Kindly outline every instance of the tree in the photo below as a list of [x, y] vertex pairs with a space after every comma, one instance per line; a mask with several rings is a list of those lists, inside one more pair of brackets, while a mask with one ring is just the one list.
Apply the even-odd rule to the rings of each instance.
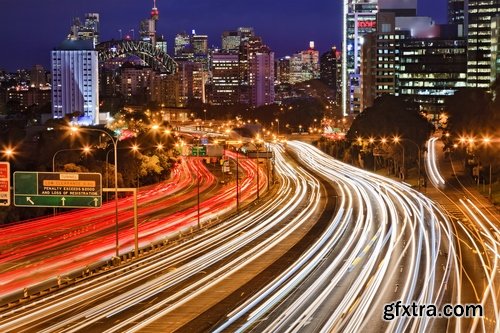
[[385, 95], [377, 99], [372, 107], [368, 108], [364, 111], [353, 121], [352, 125], [347, 134], [348, 141], [355, 141], [359, 137], [369, 138], [370, 137], [388, 137], [399, 136], [413, 141], [421, 147], [433, 131], [433, 126], [429, 123], [425, 117], [420, 114], [400, 96]]

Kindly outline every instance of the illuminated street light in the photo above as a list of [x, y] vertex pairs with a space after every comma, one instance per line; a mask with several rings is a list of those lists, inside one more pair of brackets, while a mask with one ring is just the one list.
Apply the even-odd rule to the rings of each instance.
[[115, 191], [115, 231], [116, 235], [115, 252], [117, 258], [119, 258], [119, 247], [118, 236], [119, 228], [118, 230], [119, 225], [118, 214], [118, 165], [117, 152], [118, 148], [117, 147], [118, 139], [114, 137], [106, 131], [100, 129], [92, 128], [80, 128], [75, 126], [71, 126], [70, 129], [72, 133], [76, 133], [80, 130], [87, 131], [93, 131], [103, 133], [108, 136], [111, 140], [113, 145], [114, 151], [115, 166], [114, 171]]
[[[492, 166], [491, 157], [489, 157], [489, 180], [488, 193], [488, 197], [491, 201], [492, 197]], [[489, 137], [483, 137], [482, 141], [483, 141], [487, 148], [489, 148], [489, 146], [492, 141], [493, 140]]]
[[[411, 143], [415, 145], [417, 147], [418, 153], [418, 188], [420, 191], [421, 183], [421, 151], [420, 147], [417, 143], [410, 139], [404, 138], [398, 137], [400, 136], [396, 136], [394, 137], [393, 138], [393, 142], [397, 144], [398, 144], [402, 141], [406, 141]], [[405, 149], [403, 144], [401, 142], [401, 146], [403, 150], [403, 175], [404, 177], [405, 165]]]
[[6, 147], [2, 152], [4, 156], [8, 159], [10, 159], [14, 157], [16, 153], [14, 149], [15, 148], [10, 147]]
[[57, 154], [62, 152], [69, 151], [81, 151], [87, 154], [91, 152], [93, 150], [89, 147], [91, 146], [86, 146], [81, 148], [67, 149], [62, 149], [55, 152], [52, 159], [52, 172], [55, 172], [55, 161]]

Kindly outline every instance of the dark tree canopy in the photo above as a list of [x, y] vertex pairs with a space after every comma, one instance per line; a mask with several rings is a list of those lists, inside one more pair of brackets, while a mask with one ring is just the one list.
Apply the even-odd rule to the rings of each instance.
[[494, 111], [500, 109], [500, 102], [496, 101], [492, 101], [492, 94], [483, 89], [477, 88], [466, 88], [458, 91], [455, 95], [448, 98], [446, 103], [446, 107], [449, 115], [447, 127], [449, 131], [459, 135], [481, 132], [490, 127], [494, 118]]
[[389, 138], [395, 136], [412, 140], [420, 145], [422, 145], [432, 132], [434, 127], [428, 121], [406, 102], [401, 97], [386, 95], [377, 99], [372, 107], [368, 108], [364, 111], [354, 120], [352, 125], [347, 134], [347, 140], [354, 141], [359, 137], [367, 138], [372, 137], [378, 138], [383, 137]]

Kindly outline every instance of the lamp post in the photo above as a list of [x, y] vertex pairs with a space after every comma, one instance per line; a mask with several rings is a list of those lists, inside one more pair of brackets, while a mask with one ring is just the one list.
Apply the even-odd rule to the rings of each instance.
[[236, 193], [237, 209], [237, 213], [239, 213], [239, 156], [238, 158], [239, 152], [239, 146], [236, 150]]
[[257, 145], [252, 140], [251, 144], [255, 147], [256, 151], [256, 173], [257, 191], [257, 200], [261, 199], [260, 198], [260, 190], [259, 171], [259, 149]]
[[[488, 197], [491, 201], [492, 197], [492, 163], [491, 158], [492, 157], [488, 156], [489, 162], [489, 180], [488, 193]], [[488, 148], [490, 143], [492, 141], [490, 137], [484, 137], [482, 141], [486, 146]]]
[[[198, 166], [197, 171], [197, 221], [198, 229], [201, 229], [200, 214], [200, 171]], [[196, 152], [197, 160], [199, 160], [199, 151], [200, 149], [199, 144], [199, 140], [198, 138], [196, 145]]]
[[[68, 149], [62, 149], [55, 152], [52, 159], [52, 172], [55, 172], [55, 161], [57, 154], [61, 152], [72, 151], [83, 151], [86, 153], [90, 152], [91, 148], [87, 146], [82, 148]], [[53, 210], [53, 215], [56, 216], [57, 208], [54, 207]]]
[[275, 120], [277, 123], [277, 133], [279, 137], [280, 134], [280, 123], [278, 118], [275, 119]]
[[52, 159], [52, 172], [55, 172], [55, 161], [57, 154], [62, 152], [69, 151], [82, 151], [86, 153], [88, 153], [91, 151], [90, 147], [86, 146], [88, 147], [69, 149], [62, 149], [55, 152]]
[[[420, 147], [417, 143], [410, 139], [397, 137], [394, 137], [393, 140], [395, 143], [399, 143], [401, 141], [407, 141], [413, 144], [417, 147], [418, 153], [418, 188], [420, 191], [421, 185], [421, 181], [420, 183], [421, 177], [421, 151]], [[404, 172], [405, 164], [404, 165], [405, 159], [404, 161], [405, 151], [404, 146], [401, 142], [401, 145], [403, 149], [403, 172]], [[404, 177], [404, 173], [403, 174]]]
[[118, 140], [112, 136], [106, 131], [100, 129], [90, 128], [81, 128], [73, 126], [72, 125], [71, 130], [73, 133], [77, 133], [81, 129], [85, 131], [91, 131], [100, 132], [106, 134], [111, 140], [113, 144], [114, 152], [115, 166], [114, 171], [115, 205], [115, 229], [116, 237], [115, 248], [115, 252], [117, 259], [119, 256], [119, 246], [118, 237], [119, 239], [118, 231], [119, 233], [118, 220], [118, 169], [117, 150], [117, 146]]

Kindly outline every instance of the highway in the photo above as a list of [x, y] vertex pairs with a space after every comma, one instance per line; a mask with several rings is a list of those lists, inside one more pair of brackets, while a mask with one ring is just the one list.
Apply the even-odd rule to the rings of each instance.
[[273, 198], [262, 203], [257, 210], [251, 207], [230, 219], [171, 247], [166, 251], [142, 258], [130, 265], [91, 278], [84, 282], [23, 306], [2, 312], [0, 319], [0, 331], [31, 332], [74, 332], [78, 331], [93, 332], [131, 332], [141, 330], [155, 322], [239, 271], [284, 242], [296, 232], [305, 227], [325, 202], [320, 199], [321, 193], [319, 182], [306, 172], [291, 167], [277, 151], [275, 164], [280, 185]]
[[465, 318], [450, 321], [450, 331], [461, 332], [475, 331], [490, 332], [500, 332], [500, 312], [499, 308], [500, 296], [500, 274], [499, 270], [500, 248], [500, 221], [494, 207], [476, 192], [470, 189], [476, 187], [466, 178], [459, 179], [458, 172], [459, 161], [444, 160], [443, 145], [437, 138], [432, 138], [427, 142], [426, 171], [434, 186], [428, 193], [449, 216], [452, 222], [453, 232], [457, 240], [457, 255], [460, 264], [459, 271], [461, 285], [454, 296], [453, 303], [459, 304], [472, 303], [481, 303], [485, 310], [485, 317]]
[[446, 329], [446, 321], [422, 317], [418, 318], [400, 317], [390, 322], [382, 320], [384, 304], [399, 300], [408, 305], [414, 300], [420, 304], [428, 303], [441, 304], [451, 299], [449, 285], [458, 284], [457, 265], [452, 231], [446, 217], [430, 200], [405, 185], [350, 166], [335, 160], [309, 145], [294, 141], [287, 144], [289, 148], [301, 162], [335, 185], [340, 201], [338, 212], [332, 216], [330, 226], [302, 257], [271, 283], [228, 314], [227, 318], [217, 326], [215, 332], [235, 331], [276, 332], [364, 332], [442, 331]]
[[[273, 145], [277, 185], [259, 202], [251, 205], [226, 220], [206, 226], [201, 232], [170, 242], [170, 246], [116, 268], [86, 278], [79, 283], [18, 306], [0, 312], [0, 332], [245, 332], [441, 332], [498, 331], [498, 228], [473, 200], [455, 201], [471, 219], [461, 225], [446, 208], [402, 183], [341, 163], [308, 144], [291, 140], [285, 145]], [[383, 320], [384, 305], [398, 301], [407, 304], [435, 304], [439, 308], [446, 303], [480, 302], [487, 308], [485, 317], [455, 319], [400, 316], [391, 321]], [[447, 186], [448, 179], [439, 172], [435, 142], [430, 140], [426, 162], [427, 173], [437, 188]], [[212, 208], [228, 205], [214, 196], [203, 211], [207, 218], [214, 218]], [[247, 161], [248, 182], [242, 181], [242, 193], [252, 193], [252, 161]], [[471, 268], [470, 256], [477, 256], [479, 261]], [[170, 221], [177, 221], [181, 217], [169, 215]], [[220, 195], [234, 198], [235, 192]]]
[[[114, 203], [110, 202], [89, 214], [89, 210], [76, 210], [56, 216], [21, 223], [3, 228], [0, 243], [0, 299], [8, 298], [9, 294], [48, 281], [55, 281], [75, 271], [83, 271], [90, 265], [110, 260], [114, 254], [115, 232]], [[234, 181], [222, 187], [216, 187], [215, 177], [207, 169], [200, 159], [194, 158], [189, 163], [184, 160], [174, 172], [171, 180], [152, 187], [145, 188], [138, 192], [139, 242], [141, 247], [169, 238], [175, 233], [196, 226], [197, 216], [196, 195], [197, 177], [200, 176], [200, 192], [202, 196], [200, 207], [200, 220], [203, 222], [224, 214], [235, 206], [235, 185]], [[134, 238], [132, 197], [119, 200], [119, 235], [120, 253], [126, 253], [133, 250]], [[253, 180], [255, 172], [255, 162], [243, 158], [240, 163], [243, 174], [240, 191], [244, 191], [242, 200], [248, 199], [257, 191]], [[265, 185], [266, 177], [263, 173], [261, 187]]]

